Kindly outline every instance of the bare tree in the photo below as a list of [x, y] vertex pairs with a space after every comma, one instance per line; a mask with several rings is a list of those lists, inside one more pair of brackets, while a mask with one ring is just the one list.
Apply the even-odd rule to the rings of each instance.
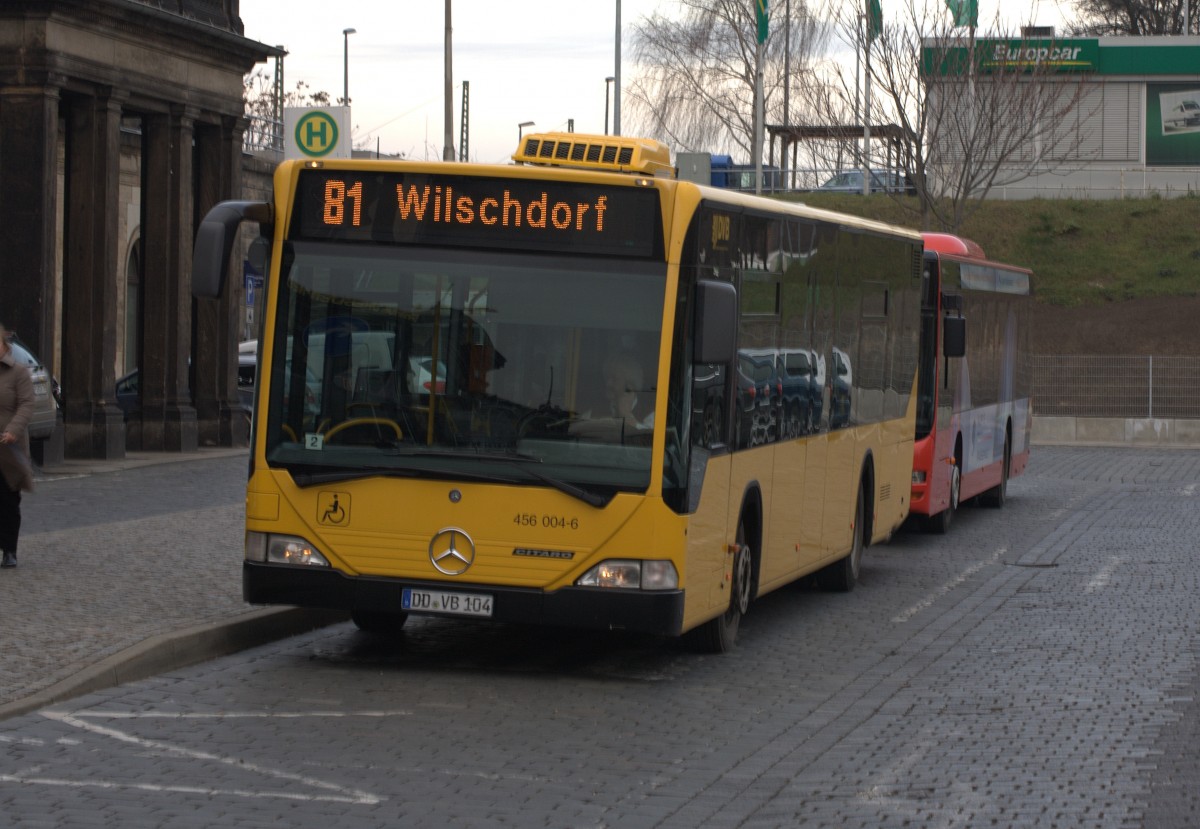
[[[678, 0], [678, 15], [655, 14], [632, 25], [632, 52], [639, 72], [625, 93], [635, 130], [661, 139], [678, 151], [705, 152], [728, 148], [753, 161], [754, 137], [754, 100], [757, 42], [754, 3], [749, 0]], [[790, 65], [790, 105], [799, 111], [810, 96], [818, 87], [808, 65], [812, 57], [823, 52], [831, 30], [816, 18], [813, 6], [805, 0], [772, 0], [770, 30], [764, 49], [764, 102], [767, 123], [783, 120], [785, 65]]]
[[956, 29], [941, 0], [906, 0], [903, 19], [888, 23], [877, 36], [868, 40], [852, 11], [841, 13], [838, 24], [860, 51], [868, 49], [873, 113], [870, 121], [896, 124], [903, 145], [901, 161], [917, 192], [913, 209], [919, 213], [921, 226], [957, 230], [992, 190], [1055, 168], [1084, 138], [1086, 115], [1082, 110], [1092, 85], [1090, 77], [1057, 72], [1052, 49], [1033, 48], [1018, 37], [1007, 36], [998, 18], [991, 29], [1000, 34], [978, 41], [975, 29]]
[[[244, 98], [247, 116], [269, 117], [275, 110], [275, 97], [277, 93], [273, 79], [261, 66], [244, 77]], [[282, 94], [282, 106], [291, 107], [328, 106], [334, 105], [328, 92], [321, 90], [313, 90], [305, 80], [298, 80], [294, 89]], [[342, 99], [338, 98], [337, 105], [342, 105]]]
[[283, 137], [282, 120], [284, 107], [330, 106], [330, 97], [327, 92], [314, 90], [303, 80], [297, 82], [295, 89], [280, 96], [273, 78], [261, 66], [245, 76], [243, 83], [244, 111], [248, 121], [245, 142], [248, 148], [255, 151], [283, 151]]
[[[327, 107], [333, 105], [330, 94], [323, 90], [313, 90], [305, 80], [297, 81], [294, 89], [283, 94], [278, 101], [274, 81], [263, 68], [258, 68], [244, 77], [244, 95], [245, 114], [249, 122], [246, 142], [252, 149], [282, 151], [282, 116], [284, 107]], [[354, 140], [353, 147], [357, 150], [370, 150], [369, 135]], [[339, 97], [335, 105], [343, 106], [343, 99]]]
[[[1080, 18], [1068, 27], [1070, 35], [1093, 37], [1115, 35], [1175, 35], [1188, 33], [1197, 27], [1197, 15], [1200, 11], [1200, 4], [1195, 0], [1075, 0], [1073, 5]], [[1189, 24], [1185, 33], [1185, 17]]]

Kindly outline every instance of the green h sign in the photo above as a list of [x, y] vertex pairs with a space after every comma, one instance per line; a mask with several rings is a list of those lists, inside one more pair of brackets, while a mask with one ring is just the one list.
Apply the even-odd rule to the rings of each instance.
[[350, 111], [348, 107], [284, 107], [284, 157], [288, 159], [313, 160], [347, 159], [352, 157]]
[[296, 148], [304, 155], [311, 157], [325, 157], [337, 147], [339, 135], [337, 122], [325, 111], [315, 110], [298, 119], [294, 132]]

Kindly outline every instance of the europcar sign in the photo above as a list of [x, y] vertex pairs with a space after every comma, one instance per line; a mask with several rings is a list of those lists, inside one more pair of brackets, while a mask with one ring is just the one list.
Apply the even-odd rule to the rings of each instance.
[[1000, 68], [1010, 70], [1022, 70], [1049, 69], [1055, 71], [1097, 71], [1099, 62], [1099, 41], [1093, 40], [1043, 41], [981, 41], [977, 47], [985, 54], [979, 66], [986, 71]]
[[927, 73], [944, 77], [965, 75], [973, 61], [979, 73], [1006, 72], [1097, 72], [1100, 67], [1100, 48], [1097, 39], [1047, 40], [1009, 40], [979, 39], [972, 45], [961, 45], [962, 41], [928, 45], [923, 48], [923, 66]]

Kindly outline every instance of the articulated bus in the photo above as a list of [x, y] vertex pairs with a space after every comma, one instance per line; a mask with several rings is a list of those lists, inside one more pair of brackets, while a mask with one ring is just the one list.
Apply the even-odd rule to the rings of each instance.
[[342, 160], [285, 162], [274, 172], [273, 202], [224, 202], [211, 210], [198, 231], [192, 282], [197, 296], [219, 296], [239, 222], [259, 222], [267, 282], [247, 495], [243, 593], [249, 603], [341, 608], [364, 630], [395, 631], [410, 613], [683, 635], [703, 650], [726, 651], [753, 599], [811, 573], [830, 589], [851, 590], [859, 574], [864, 547], [887, 540], [907, 517], [916, 420], [923, 240], [914, 231], [676, 180], [667, 147], [650, 140], [552, 133], [525, 136], [511, 165]]
[[919, 400], [911, 502], [912, 514], [930, 531], [945, 534], [960, 503], [972, 498], [987, 506], [1002, 507], [1006, 499], [1009, 478], [1023, 473], [1029, 459], [1032, 426], [1031, 377], [1028, 356], [1032, 294], [1032, 271], [987, 260], [979, 244], [949, 234], [925, 233], [924, 275]]

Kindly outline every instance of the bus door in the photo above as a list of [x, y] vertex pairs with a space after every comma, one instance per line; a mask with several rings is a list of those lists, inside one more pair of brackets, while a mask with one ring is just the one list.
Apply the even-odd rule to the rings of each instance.
[[696, 300], [696, 283], [700, 280], [734, 283], [734, 231], [740, 227], [740, 216], [728, 209], [701, 207], [693, 218], [684, 246], [680, 268], [680, 307], [686, 310], [677, 317], [674, 348], [678, 357], [673, 375], [690, 376], [687, 481], [684, 488], [688, 499], [677, 507], [688, 516], [686, 578], [688, 599], [685, 615], [694, 619], [728, 607], [730, 596], [726, 577], [732, 567], [732, 552], [728, 546], [736, 531], [737, 514], [730, 517], [730, 504], [735, 498], [731, 476], [734, 453], [735, 420], [738, 415], [739, 371], [736, 358], [729, 364], [692, 363], [693, 316], [691, 309]]

